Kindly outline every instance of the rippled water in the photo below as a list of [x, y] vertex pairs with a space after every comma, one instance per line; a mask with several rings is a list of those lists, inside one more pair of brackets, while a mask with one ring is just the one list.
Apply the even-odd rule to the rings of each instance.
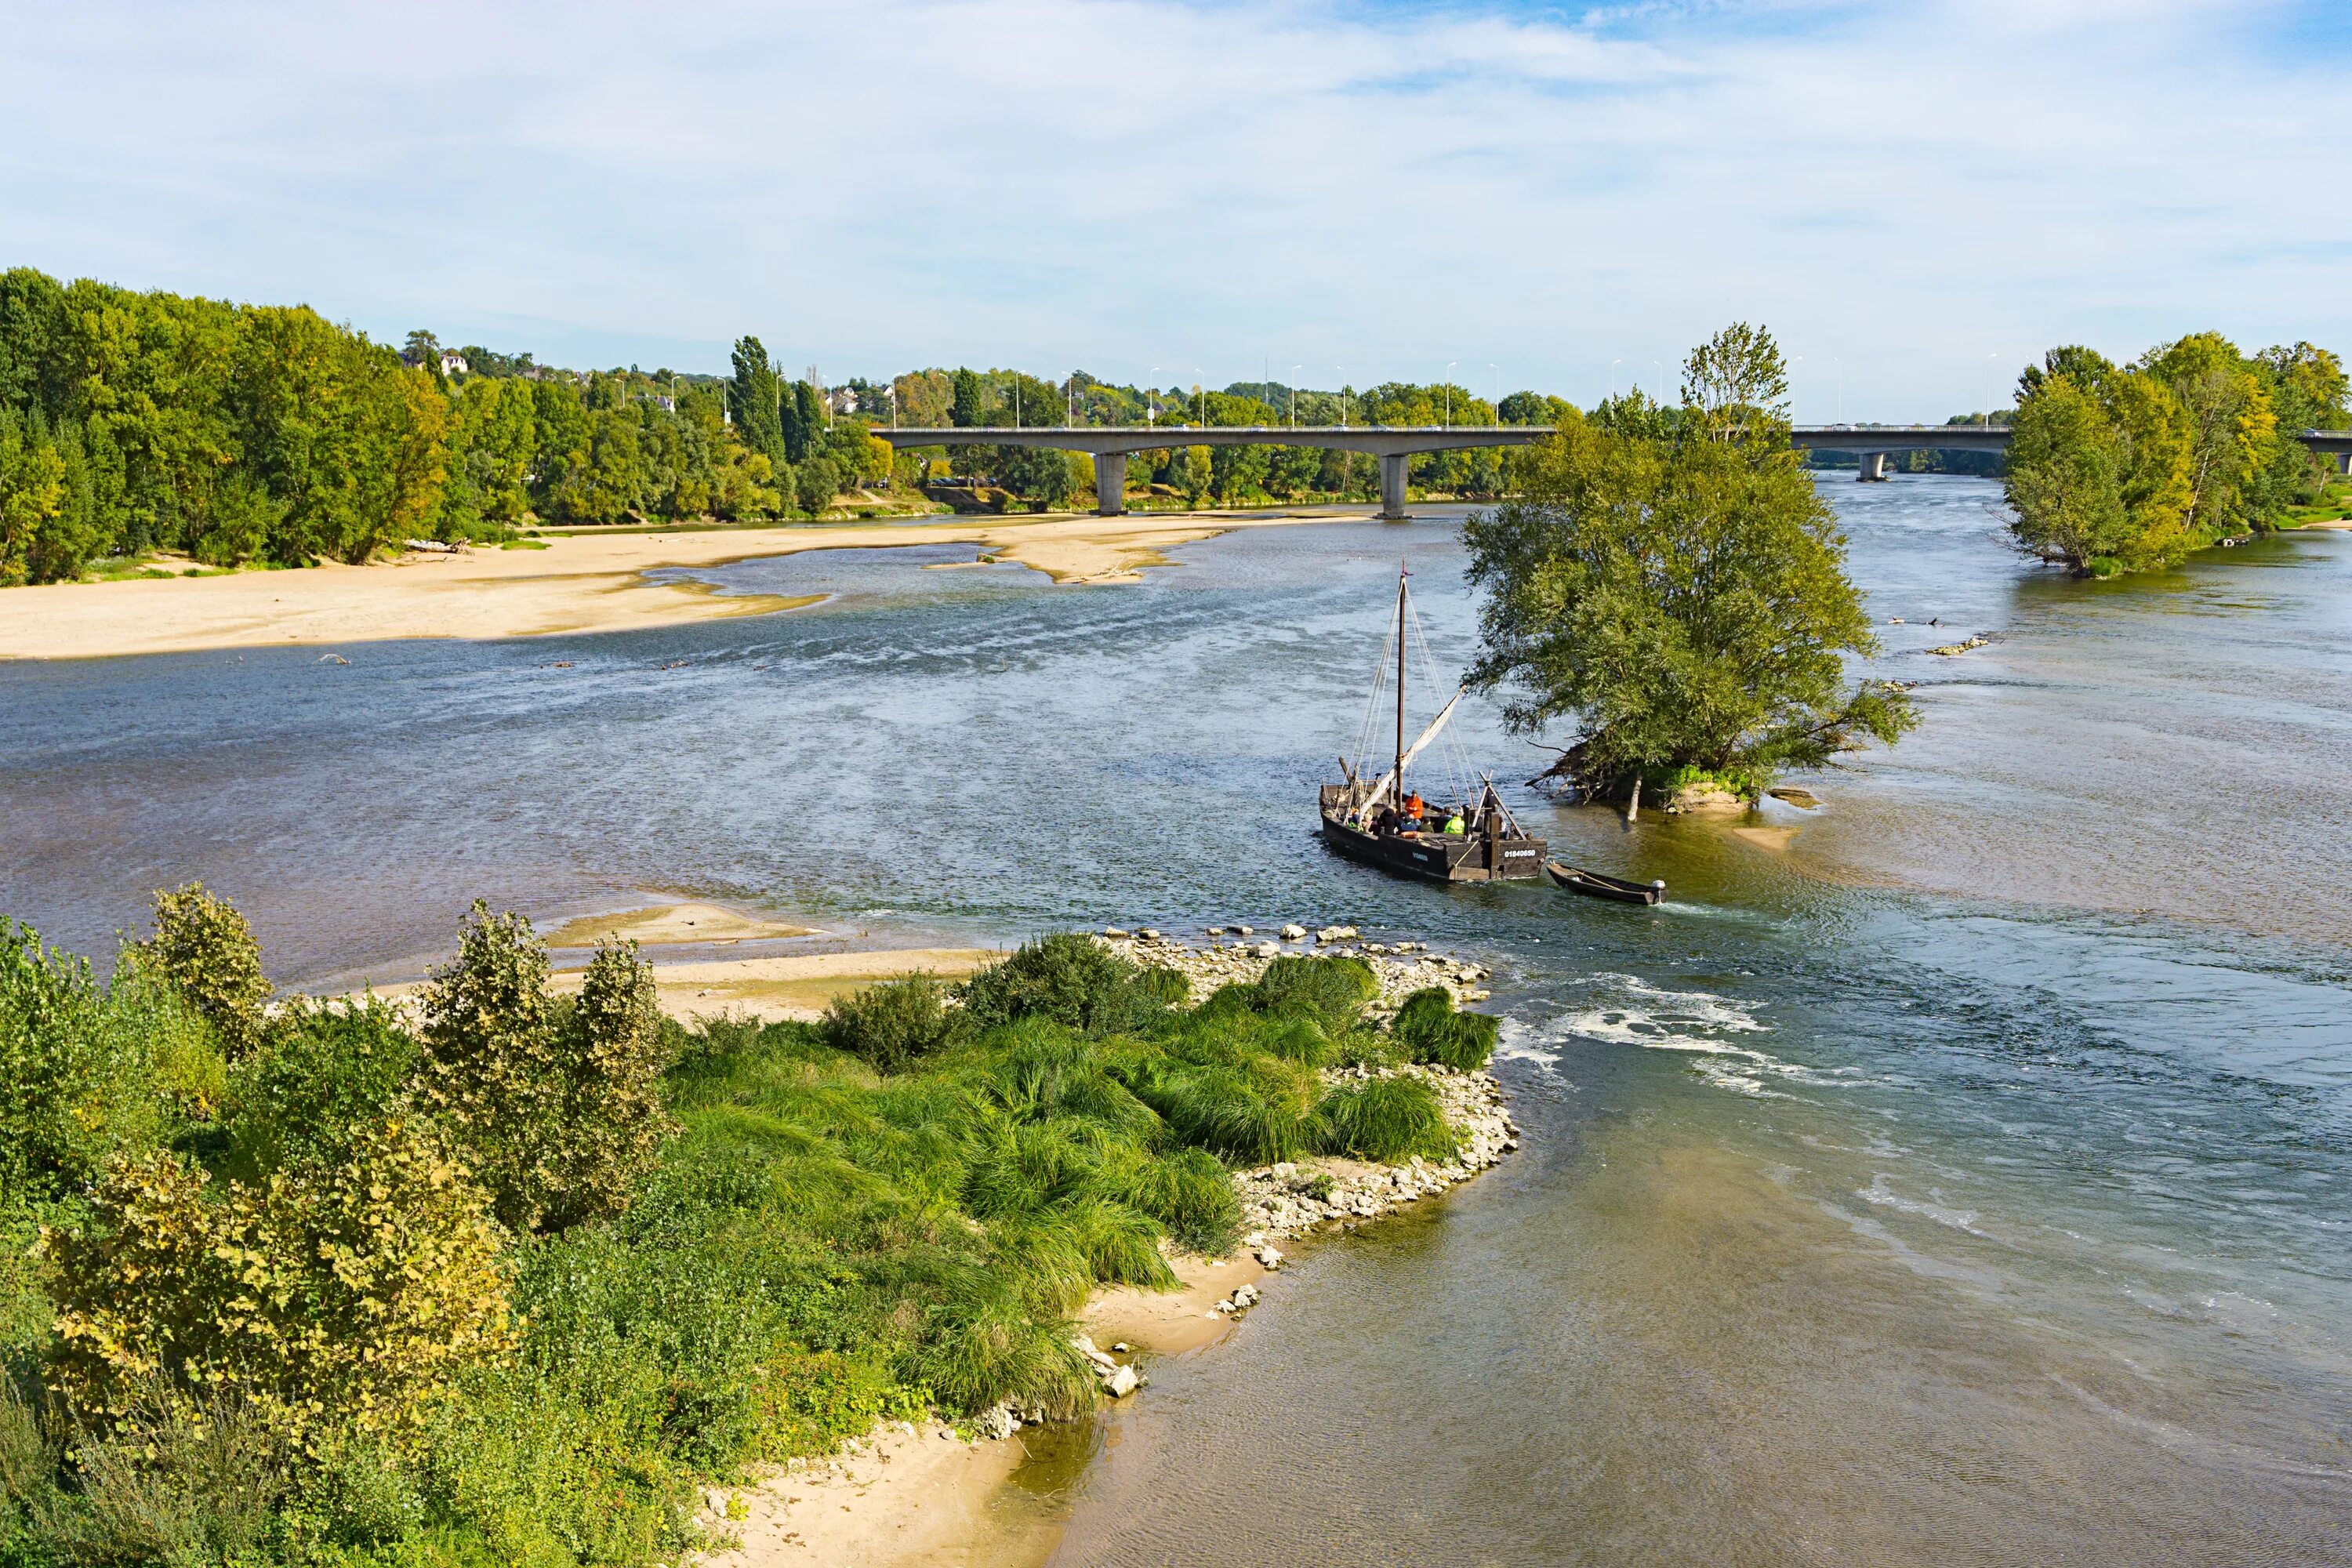
[[[1338, 918], [1493, 956], [1510, 1023], [1500, 1066], [1530, 1137], [1515, 1161], [1423, 1212], [1309, 1250], [1226, 1344], [1159, 1367], [1066, 1494], [1066, 1563], [2300, 1563], [2352, 1560], [2352, 537], [2248, 545], [2152, 582], [2085, 585], [2042, 577], [2005, 552], [1988, 484], [1914, 478], [1879, 488], [1828, 481], [1886, 639], [1885, 671], [1922, 681], [1923, 729], [1896, 751], [1818, 782], [1819, 815], [1772, 805], [1744, 839], [1719, 824], [1527, 805], [1571, 859], [1672, 882], [1658, 910], [1602, 906], [1537, 889], [1406, 887], [1332, 859], [1310, 838], [1312, 784], [1354, 730], [1400, 549], [1442, 658], [1460, 659], [1472, 632], [1451, 520], [1255, 531], [1193, 545], [1142, 586], [1073, 591], [961, 552], [838, 552], [714, 572], [724, 591], [836, 595], [791, 615], [594, 638], [351, 647], [347, 667], [278, 650], [0, 668], [0, 907], [100, 950], [152, 887], [201, 874], [254, 911], [288, 979], [413, 973], [476, 891], [551, 915], [671, 889], [764, 902], [847, 933], [1009, 937], [1066, 923]], [[1472, 758], [1511, 778], [1542, 763], [1477, 709], [1465, 729]], [[1979, 630], [1996, 642], [1955, 661], [1920, 651]]]

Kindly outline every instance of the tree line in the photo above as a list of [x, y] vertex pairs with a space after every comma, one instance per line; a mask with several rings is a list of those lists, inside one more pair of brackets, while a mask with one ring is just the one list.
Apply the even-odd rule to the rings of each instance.
[[2200, 332], [2153, 348], [2126, 366], [2078, 344], [2054, 348], [2021, 375], [2005, 486], [2020, 545], [2042, 559], [2090, 576], [2168, 566], [2225, 537], [2279, 527], [2292, 507], [2318, 500], [2329, 481], [2328, 467], [2296, 438], [2305, 429], [2346, 427], [2347, 381], [2338, 356], [2307, 342], [2271, 347], [2249, 357], [2218, 332]]

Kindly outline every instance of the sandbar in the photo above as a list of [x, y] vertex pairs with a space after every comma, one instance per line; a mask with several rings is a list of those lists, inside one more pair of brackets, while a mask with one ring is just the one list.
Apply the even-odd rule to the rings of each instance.
[[767, 614], [813, 604], [817, 598], [724, 595], [706, 584], [657, 581], [646, 574], [659, 568], [708, 566], [819, 549], [971, 543], [1068, 584], [1132, 583], [1145, 567], [1166, 563], [1166, 550], [1237, 529], [1355, 519], [1366, 513], [1209, 514], [1047, 515], [1024, 519], [957, 518], [932, 523], [741, 527], [550, 536], [543, 550], [477, 549], [449, 554], [414, 552], [361, 566], [327, 563], [304, 569], [0, 587], [0, 658], [59, 659], [263, 647], [320, 647], [410, 638], [503, 638], [625, 630]]
[[815, 934], [813, 928], [766, 921], [711, 904], [690, 902], [579, 917], [545, 935], [550, 947], [590, 947], [609, 938], [635, 941], [642, 946], [791, 939]]
[[[1006, 956], [996, 950], [932, 948], [808, 954], [652, 964], [661, 1005], [669, 1015], [682, 1019], [724, 1013], [755, 1016], [766, 1021], [817, 1018], [834, 997], [917, 971], [949, 979], [963, 977]], [[551, 975], [550, 989], [558, 994], [576, 993], [585, 972], [571, 971]]]

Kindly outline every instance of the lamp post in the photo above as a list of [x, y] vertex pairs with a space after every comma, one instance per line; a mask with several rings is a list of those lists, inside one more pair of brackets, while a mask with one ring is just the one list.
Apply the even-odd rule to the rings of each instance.
[[[1147, 426], [1156, 425], [1156, 383], [1147, 386]], [[1148, 374], [1155, 376], [1159, 367], [1154, 365]]]
[[[1198, 407], [1197, 417], [1201, 427], [1205, 428], [1205, 386], [1203, 379], [1196, 379], [1196, 396]], [[1195, 378], [1202, 378], [1204, 374], [1199, 367], [1195, 367]]]
[[887, 391], [890, 402], [893, 430], [898, 428], [898, 413], [895, 381]]
[[1832, 363], [1836, 369], [1836, 423], [1843, 426], [1842, 397], [1842, 359], [1833, 355]]
[[1290, 401], [1290, 423], [1294, 432], [1297, 427], [1297, 398], [1298, 388], [1296, 378], [1297, 372], [1304, 367], [1295, 363], [1290, 369], [1294, 376], [1294, 381], [1290, 390], [1292, 395]]
[[1496, 395], [1493, 416], [1496, 424], [1500, 424], [1499, 405], [1502, 399], [1501, 387], [1501, 379], [1498, 366], [1492, 362], [1486, 362], [1486, 368], [1495, 373], [1495, 384]]
[[1066, 384], [1066, 428], [1071, 428], [1074, 425], [1075, 372], [1073, 372]]
[[1450, 428], [1450, 395], [1451, 388], [1450, 373], [1460, 362], [1448, 362], [1445, 369], [1444, 401], [1444, 412], [1442, 428]]
[[1342, 415], [1341, 428], [1346, 429], [1349, 422], [1349, 403], [1344, 365], [1336, 365], [1335, 370], [1342, 379]]

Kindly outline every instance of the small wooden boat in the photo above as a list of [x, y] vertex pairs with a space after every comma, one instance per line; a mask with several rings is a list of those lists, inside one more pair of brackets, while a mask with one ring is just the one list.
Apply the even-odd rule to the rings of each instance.
[[1622, 902], [1654, 905], [1662, 901], [1666, 889], [1663, 879], [1644, 883], [1615, 878], [1549, 860], [1543, 866], [1544, 872], [1555, 885], [1578, 893]]
[[1389, 666], [1385, 651], [1378, 666], [1356, 760], [1340, 758], [1341, 782], [1319, 786], [1318, 809], [1324, 840], [1338, 854], [1394, 874], [1445, 882], [1539, 879], [1548, 846], [1544, 840], [1524, 833], [1488, 777], [1469, 775], [1465, 761], [1456, 769], [1454, 805], [1426, 802], [1404, 782], [1407, 769], [1439, 737], [1463, 694], [1458, 689], [1420, 735], [1407, 744], [1405, 681], [1408, 633], [1418, 628], [1411, 615], [1405, 575], [1402, 571], [1390, 636], [1395, 657], [1394, 726], [1391, 747], [1381, 700]]

